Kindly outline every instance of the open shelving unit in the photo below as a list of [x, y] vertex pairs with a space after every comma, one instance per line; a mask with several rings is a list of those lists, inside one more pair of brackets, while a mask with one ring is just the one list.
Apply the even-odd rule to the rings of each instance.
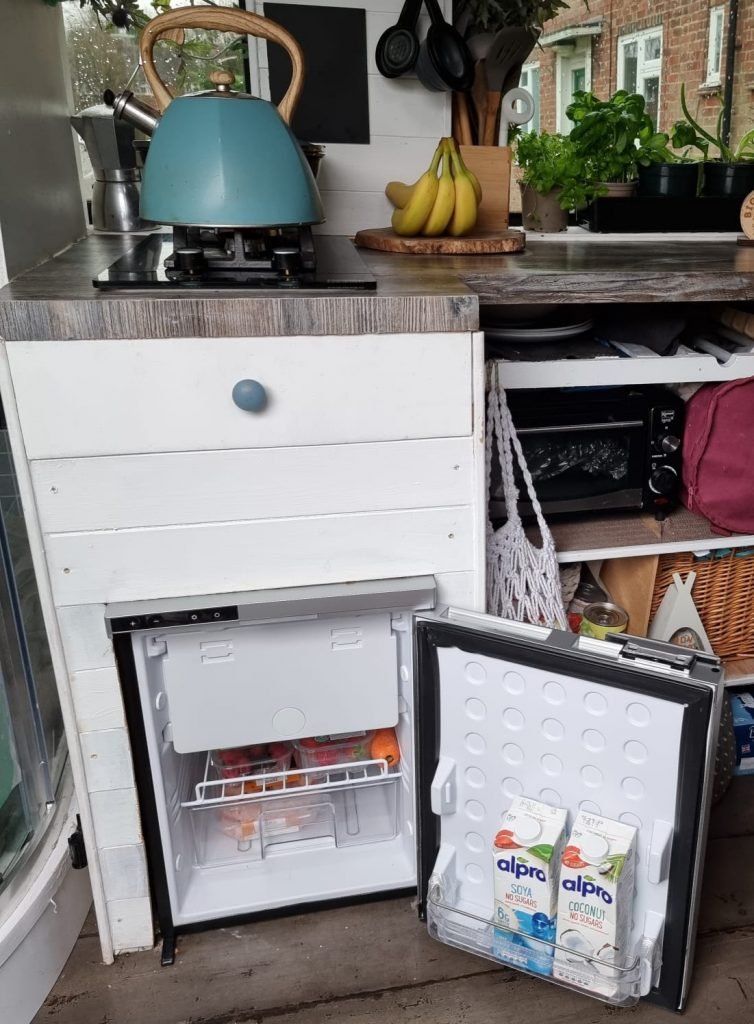
[[[664, 521], [658, 522], [650, 514], [624, 513], [611, 513], [575, 519], [551, 518], [548, 523], [554, 539], [559, 563], [566, 563], [687, 551], [695, 552], [719, 549], [754, 546], [754, 535], [723, 535], [716, 533], [705, 518], [680, 507], [670, 513]], [[536, 542], [537, 536], [536, 526], [529, 529], [530, 538]]]

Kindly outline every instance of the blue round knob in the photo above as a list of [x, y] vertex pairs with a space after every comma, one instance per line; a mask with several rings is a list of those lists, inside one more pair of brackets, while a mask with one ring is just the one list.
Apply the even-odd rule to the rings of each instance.
[[267, 404], [267, 393], [263, 385], [256, 380], [245, 379], [237, 382], [232, 390], [232, 398], [237, 407], [242, 410], [255, 413], [263, 411]]

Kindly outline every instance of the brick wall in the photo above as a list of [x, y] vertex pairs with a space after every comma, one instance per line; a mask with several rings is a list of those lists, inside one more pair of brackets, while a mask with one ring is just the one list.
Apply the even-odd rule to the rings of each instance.
[[[713, 127], [717, 115], [719, 90], [705, 89], [710, 8], [718, 5], [717, 0], [591, 0], [588, 9], [578, 0], [571, 0], [571, 7], [546, 25], [547, 34], [603, 17], [602, 33], [592, 38], [591, 88], [598, 96], [607, 97], [617, 88], [617, 49], [618, 37], [662, 24], [663, 40], [659, 125], [667, 130], [682, 114], [680, 108], [680, 86], [684, 81], [691, 111], [707, 127]], [[740, 0], [734, 86], [733, 131], [736, 136], [754, 125], [754, 0]], [[567, 55], [574, 50], [565, 47], [548, 46], [535, 49], [531, 59], [540, 63], [541, 123], [543, 130], [554, 131], [556, 126], [556, 85], [558, 52]], [[728, 9], [727, 2], [725, 7], [722, 75], [724, 80]]]

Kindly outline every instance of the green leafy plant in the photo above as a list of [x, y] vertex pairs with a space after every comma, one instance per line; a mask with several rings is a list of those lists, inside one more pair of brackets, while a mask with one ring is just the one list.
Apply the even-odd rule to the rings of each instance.
[[516, 148], [517, 161], [521, 171], [521, 181], [543, 196], [556, 189], [560, 190], [559, 205], [564, 210], [579, 209], [587, 205], [602, 191], [596, 184], [585, 160], [578, 152], [571, 137], [543, 132], [520, 134]]
[[722, 129], [726, 106], [721, 97], [714, 135], [703, 128], [691, 114], [688, 107], [685, 90], [685, 84], [681, 84], [681, 106], [685, 118], [676, 122], [672, 131], [672, 144], [677, 149], [695, 148], [700, 151], [704, 160], [712, 159], [709, 155], [709, 146], [715, 147], [719, 153], [718, 160], [725, 163], [736, 163], [754, 160], [754, 128], [743, 135], [735, 146], [725, 142]]
[[569, 8], [569, 0], [459, 0], [457, 7], [457, 14], [467, 13], [472, 27], [481, 31], [493, 32], [505, 27], [515, 26], [528, 28], [535, 34], [542, 31], [544, 23], [554, 17], [560, 12]]
[[631, 182], [637, 177], [637, 166], [660, 162], [672, 162], [673, 156], [668, 147], [669, 137], [664, 133], [655, 132], [643, 96], [619, 90], [606, 101], [598, 99], [592, 92], [578, 91], [565, 112], [574, 125], [570, 136], [579, 155], [586, 161], [593, 179], [603, 182]]
[[[143, 28], [150, 19], [159, 14], [172, 9], [170, 0], [151, 0], [152, 13], [144, 11], [137, 0], [77, 0], [80, 8], [88, 8], [94, 11], [97, 15], [117, 28]], [[64, 2], [75, 2], [75, 0], [42, 0], [50, 6], [55, 6]], [[216, 6], [213, 0], [201, 0], [201, 3]], [[194, 0], [190, 0], [190, 5], [194, 6]]]

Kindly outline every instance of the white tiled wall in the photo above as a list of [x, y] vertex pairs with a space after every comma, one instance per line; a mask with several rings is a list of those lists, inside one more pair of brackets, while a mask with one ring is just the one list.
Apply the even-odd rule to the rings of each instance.
[[[438, 139], [450, 132], [450, 93], [432, 93], [425, 89], [413, 74], [389, 81], [378, 73], [374, 58], [376, 44], [383, 31], [396, 23], [402, 6], [402, 0], [286, 0], [292, 3], [322, 4], [326, 6], [357, 8], [362, 7], [366, 9], [370, 128], [371, 140], [370, 145], [326, 144], [326, 154], [319, 171], [319, 184], [326, 211], [327, 220], [320, 230], [329, 234], [352, 234], [361, 228], [389, 225], [391, 208], [384, 195], [385, 184], [391, 179], [414, 181], [428, 165]], [[258, 42], [258, 56], [257, 81], [252, 86], [268, 98], [266, 43]], [[424, 13], [418, 25], [419, 38], [423, 39], [429, 23]], [[451, 0], [439, 0], [446, 18], [450, 18]], [[257, 13], [263, 13], [263, 0], [255, 0]]]

